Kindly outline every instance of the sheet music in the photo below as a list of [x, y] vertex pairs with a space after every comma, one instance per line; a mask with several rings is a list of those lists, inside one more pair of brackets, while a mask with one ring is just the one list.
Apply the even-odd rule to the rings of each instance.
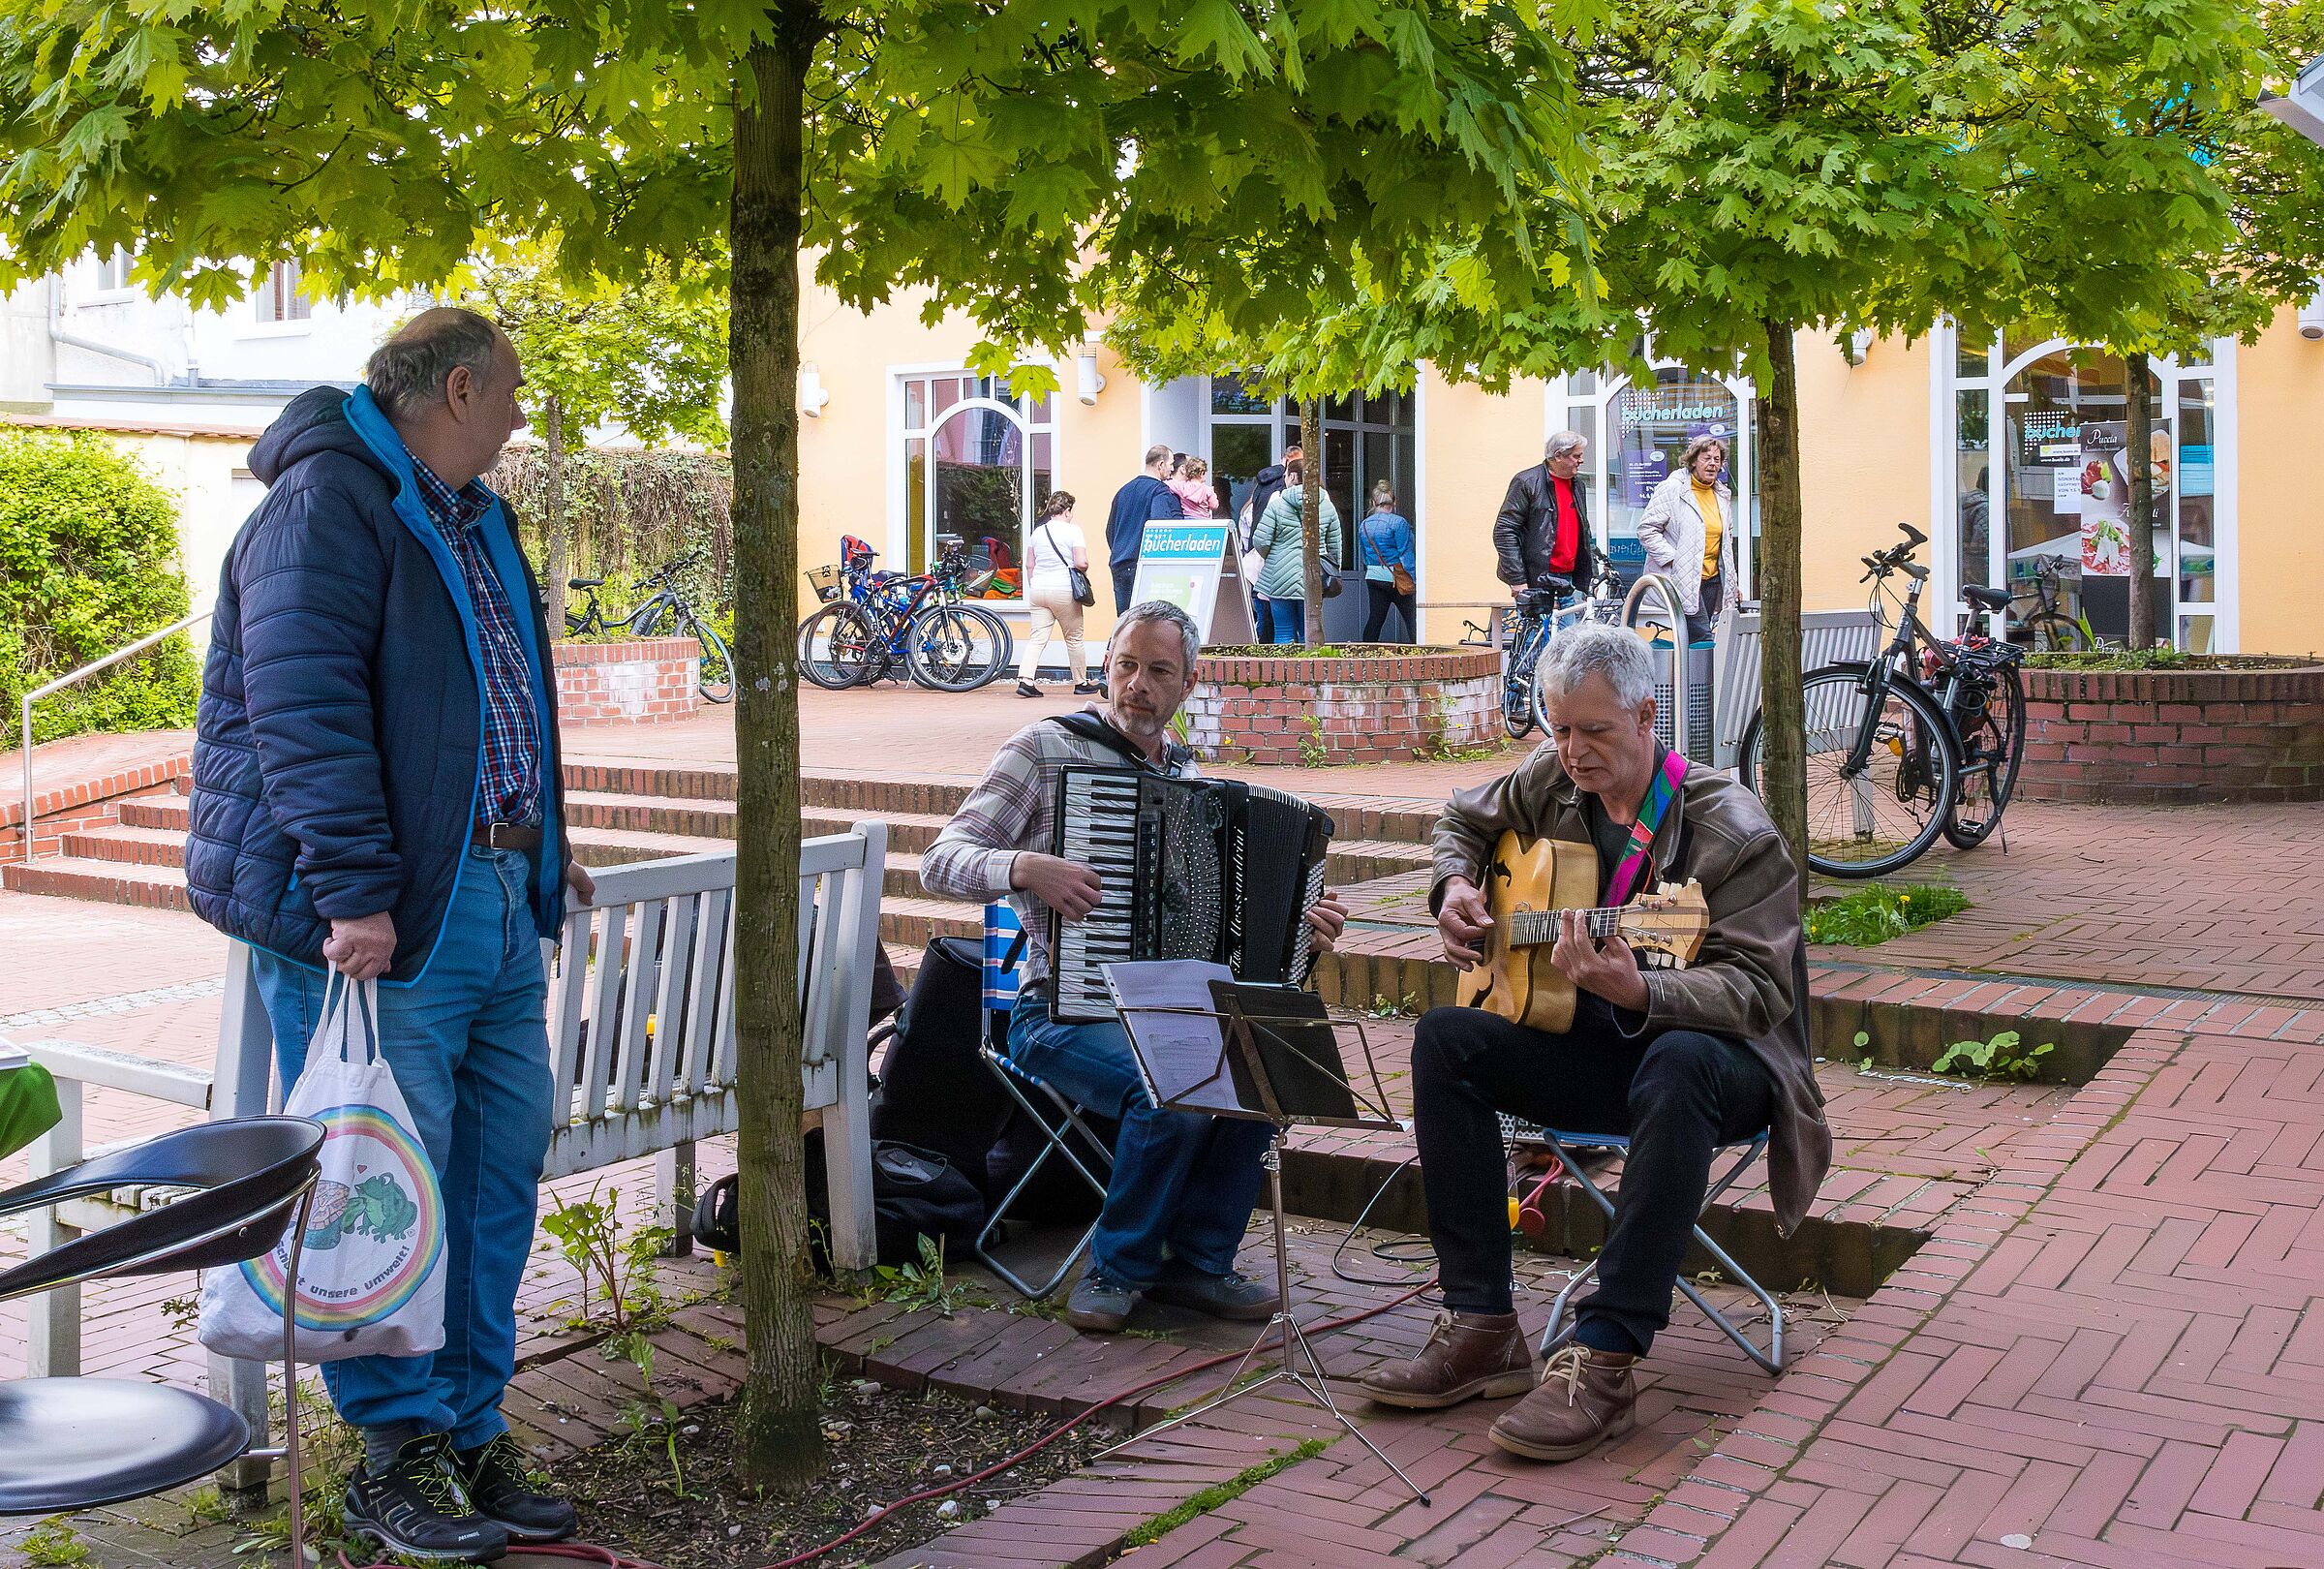
[[1242, 1104], [1230, 1072], [1222, 1022], [1214, 1013], [1210, 986], [1213, 981], [1233, 982], [1228, 967], [1199, 960], [1121, 962], [1103, 967], [1107, 987], [1130, 1035], [1141, 1076], [1152, 1103], [1244, 1117], [1263, 1115], [1263, 1107]]

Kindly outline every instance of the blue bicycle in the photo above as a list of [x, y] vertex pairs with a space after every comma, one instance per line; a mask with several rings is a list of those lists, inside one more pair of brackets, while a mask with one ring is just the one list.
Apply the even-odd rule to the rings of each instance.
[[1521, 595], [1504, 614], [1506, 657], [1502, 695], [1505, 727], [1511, 739], [1522, 739], [1537, 728], [1546, 731], [1548, 723], [1534, 673], [1555, 635], [1575, 626], [1594, 623], [1611, 625], [1618, 619], [1621, 588], [1618, 578], [1603, 563], [1589, 594], [1580, 593], [1567, 576], [1547, 576]]
[[835, 690], [870, 685], [902, 671], [922, 687], [960, 692], [989, 684], [1006, 665], [1013, 640], [1004, 621], [981, 607], [961, 602], [970, 567], [957, 536], [939, 535], [940, 558], [935, 571], [915, 575], [871, 570], [876, 552], [852, 536], [842, 540], [842, 565], [810, 571], [810, 584], [825, 603], [801, 625], [798, 655], [803, 671], [814, 685]]

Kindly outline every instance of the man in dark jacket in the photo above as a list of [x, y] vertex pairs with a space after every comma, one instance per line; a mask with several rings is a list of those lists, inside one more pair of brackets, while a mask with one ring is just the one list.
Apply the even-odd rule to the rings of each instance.
[[1144, 471], [1120, 487], [1112, 501], [1107, 526], [1110, 565], [1114, 583], [1117, 616], [1129, 606], [1146, 523], [1153, 519], [1174, 520], [1183, 517], [1182, 503], [1165, 480], [1174, 449], [1167, 444], [1157, 444], [1146, 450]]
[[367, 1458], [347, 1485], [347, 1525], [392, 1551], [446, 1563], [499, 1558], [512, 1542], [553, 1542], [575, 1529], [571, 1506], [535, 1490], [498, 1407], [515, 1359], [514, 1300], [531, 1243], [553, 1112], [540, 938], [559, 933], [568, 888], [586, 904], [595, 890], [568, 853], [561, 804], [554, 685], [540, 598], [499, 500], [479, 480], [524, 419], [516, 402], [522, 372], [506, 335], [473, 312], [428, 310], [375, 354], [356, 392], [320, 386], [294, 400], [253, 449], [252, 470], [270, 489], [230, 548], [221, 580], [198, 722], [187, 868], [191, 899], [203, 919], [254, 947], [254, 974], [271, 1019], [282, 1084], [294, 1083], [323, 1008], [328, 966], [352, 981], [381, 979], [379, 1041], [440, 1182], [445, 1282], [443, 1346], [431, 1357], [349, 1359], [323, 1369], [338, 1412], [362, 1433]]
[[1519, 595], [1550, 576], [1564, 577], [1585, 589], [1592, 579], [1595, 559], [1586, 513], [1586, 485], [1575, 478], [1587, 450], [1585, 439], [1574, 431], [1562, 431], [1548, 438], [1544, 463], [1520, 471], [1511, 480], [1493, 529], [1498, 577]]
[[[1416, 1136], [1447, 1314], [1418, 1357], [1368, 1374], [1363, 1391], [1381, 1404], [1436, 1409], [1480, 1397], [1526, 1396], [1488, 1430], [1497, 1447], [1533, 1460], [1572, 1461], [1630, 1431], [1635, 1419], [1634, 1366], [1664, 1325], [1717, 1149], [1768, 1132], [1769, 1189], [1779, 1235], [1791, 1235], [1807, 1213], [1832, 1153], [1809, 1046], [1803, 928], [1797, 875], [1787, 846], [1757, 798], [1728, 776], [1697, 768], [1667, 789], [1668, 755], [1654, 737], [1653, 659], [1632, 631], [1586, 626], [1553, 639], [1538, 673], [1554, 739], [1511, 775], [1453, 796], [1435, 827], [1432, 901], [1448, 959], [1467, 970], [1514, 936], [1496, 929], [1484, 894], [1503, 834], [1595, 847], [1597, 907], [1633, 901], [1615, 875], [1644, 840], [1630, 879], [1636, 891], [1697, 881], [1707, 905], [1708, 929], [1690, 968], [1646, 969], [1620, 938], [1598, 941], [1574, 910], [1555, 929], [1547, 959], [1576, 991], [1571, 1025], [1554, 1035], [1480, 1006], [1431, 1009], [1416, 1030], [1413, 1075]], [[1505, 1158], [1495, 1112], [1579, 1134], [1626, 1134], [1631, 1142], [1594, 1292], [1579, 1302], [1577, 1328], [1537, 1380], [1530, 1346], [1513, 1308]]]

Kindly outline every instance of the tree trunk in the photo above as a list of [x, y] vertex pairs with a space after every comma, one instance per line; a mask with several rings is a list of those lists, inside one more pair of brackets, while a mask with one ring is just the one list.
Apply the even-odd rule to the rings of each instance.
[[565, 444], [562, 401], [553, 394], [544, 399], [543, 414], [545, 432], [545, 500], [547, 621], [553, 637], [566, 635], [568, 561], [564, 476]]
[[814, 1287], [806, 1206], [796, 966], [800, 828], [799, 721], [796, 691], [798, 250], [802, 230], [803, 84], [815, 11], [790, 0], [778, 13], [780, 38], [752, 47], [738, 73], [730, 222], [736, 618], [738, 807], [736, 914], [738, 1150], [741, 1274], [749, 1369], [735, 1426], [736, 1468], [743, 1481], [760, 1487], [796, 1487], [821, 1475], [823, 1449], [818, 1420], [819, 1361], [810, 1308]]
[[1303, 644], [1311, 649], [1325, 642], [1321, 625], [1323, 614], [1321, 538], [1321, 503], [1324, 492], [1324, 437], [1320, 400], [1306, 399], [1300, 404], [1302, 484], [1301, 528], [1304, 573]]
[[[1755, 578], [1760, 600], [1762, 749], [1758, 790], [1774, 821], [1791, 848], [1804, 895], [1807, 877], [1807, 808], [1804, 774], [1804, 693], [1802, 684], [1802, 503], [1798, 469], [1796, 371], [1790, 323], [1762, 322], [1771, 376], [1758, 406], [1759, 434], [1757, 457], [1761, 511], [1761, 532]], [[1738, 517], [1749, 516], [1748, 502], [1739, 502]]]
[[2148, 356], [2142, 352], [2125, 354], [2126, 391], [2125, 471], [2127, 476], [2126, 511], [2130, 571], [2129, 584], [2127, 646], [2134, 650], [2153, 648], [2157, 640], [2154, 615], [2155, 506], [2152, 457], [2153, 403]]

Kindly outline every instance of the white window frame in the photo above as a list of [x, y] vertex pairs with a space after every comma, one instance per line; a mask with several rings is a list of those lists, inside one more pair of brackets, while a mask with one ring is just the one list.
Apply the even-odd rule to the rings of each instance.
[[[2173, 461], [2171, 492], [2165, 510], [2169, 526], [2164, 570], [2172, 589], [2167, 630], [2174, 647], [2179, 643], [2181, 616], [2211, 616], [2213, 624], [2212, 651], [2228, 654], [2240, 651], [2236, 345], [2232, 337], [2213, 340], [2210, 364], [2183, 366], [2175, 356], [2156, 357], [2150, 365], [2161, 389], [2156, 413], [2177, 430], [2181, 384], [2208, 379], [2212, 382], [2213, 463], [2214, 600], [2181, 603], [2177, 557], [2183, 464]], [[1959, 540], [1959, 393], [1981, 390], [1987, 394], [1989, 441], [1999, 441], [2006, 429], [2004, 402], [2009, 383], [2027, 366], [2051, 354], [2078, 347], [2072, 339], [2049, 337], [2005, 359], [2001, 336], [1988, 347], [1985, 376], [1960, 376], [1958, 325], [1947, 318], [1932, 336], [1930, 410], [1933, 602], [1952, 615], [1954, 629], [1965, 624], [1969, 606], [1959, 598], [1962, 580]], [[1988, 460], [1988, 577], [1995, 582], [2007, 583], [2007, 464]]]
[[[950, 418], [969, 407], [994, 410], [1016, 424], [1021, 438], [1022, 471], [1020, 560], [1024, 538], [1032, 528], [1031, 477], [1034, 436], [1048, 435], [1053, 484], [1063, 473], [1064, 440], [1060, 411], [1068, 394], [1062, 386], [1049, 394], [1050, 416], [1045, 423], [1031, 417], [1031, 394], [1019, 393], [1013, 407], [986, 397], [963, 399], [948, 407], [934, 423], [906, 429], [906, 383], [920, 379], [983, 377], [962, 361], [896, 362], [886, 366], [889, 465], [886, 489], [887, 516], [884, 569], [905, 570], [909, 561], [909, 492], [908, 443], [915, 439], [928, 440]], [[982, 607], [1005, 616], [1028, 612], [1029, 603], [1022, 595], [1016, 600], [975, 600]], [[935, 559], [933, 534], [927, 541], [929, 560]], [[929, 516], [933, 523], [933, 496], [929, 497]], [[1052, 364], [1045, 357], [1027, 363]], [[933, 463], [928, 472], [933, 483]]]

